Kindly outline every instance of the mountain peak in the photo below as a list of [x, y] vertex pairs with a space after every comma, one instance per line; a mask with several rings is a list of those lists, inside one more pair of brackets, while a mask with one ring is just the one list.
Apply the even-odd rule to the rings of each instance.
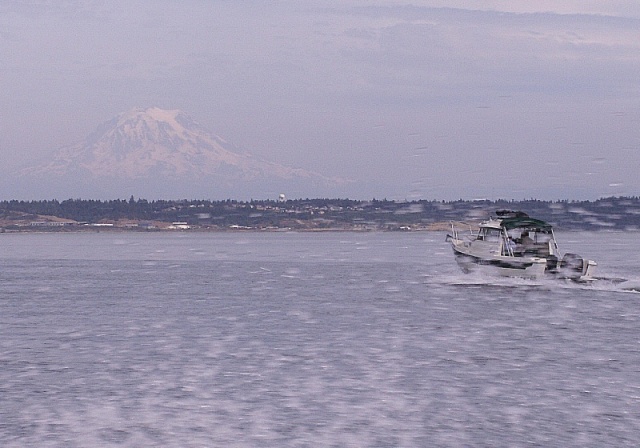
[[180, 110], [167, 110], [156, 107], [151, 107], [146, 109], [136, 108], [123, 113], [116, 117], [118, 127], [125, 127], [131, 123], [144, 123], [152, 127], [158, 126], [161, 123], [169, 126], [175, 129], [179, 129], [184, 127], [185, 122], [196, 124], [193, 120]]
[[175, 147], [179, 140], [200, 135], [222, 143], [221, 139], [209, 133], [200, 125], [183, 112], [179, 110], [166, 110], [155, 107], [145, 109], [137, 108], [123, 113], [100, 126], [85, 140], [85, 147], [90, 147], [100, 143], [110, 145], [112, 150], [120, 153], [127, 152], [144, 147], [148, 148], [150, 144]]

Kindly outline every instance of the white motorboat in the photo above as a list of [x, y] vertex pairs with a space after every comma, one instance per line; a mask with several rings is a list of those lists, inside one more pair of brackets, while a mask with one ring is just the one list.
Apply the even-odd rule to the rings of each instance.
[[526, 213], [507, 210], [496, 211], [496, 217], [480, 223], [476, 231], [472, 228], [463, 234], [460, 229], [460, 224], [451, 223], [451, 232], [446, 239], [450, 241], [458, 264], [465, 273], [479, 270], [497, 274], [503, 276], [529, 278], [535, 279], [549, 276], [580, 281], [593, 281], [597, 263], [572, 253], [560, 254], [552, 226], [541, 220], [530, 218]]

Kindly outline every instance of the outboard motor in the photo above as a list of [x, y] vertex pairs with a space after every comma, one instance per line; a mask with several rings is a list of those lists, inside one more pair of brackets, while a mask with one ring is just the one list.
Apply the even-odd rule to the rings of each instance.
[[570, 253], [566, 253], [560, 262], [559, 267], [562, 270], [577, 273], [575, 274], [581, 275], [583, 274], [584, 266], [584, 259], [580, 256], [576, 254]]

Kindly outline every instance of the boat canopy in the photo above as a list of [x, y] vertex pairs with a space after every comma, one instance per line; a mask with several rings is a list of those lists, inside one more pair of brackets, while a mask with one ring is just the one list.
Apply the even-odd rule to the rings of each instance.
[[525, 217], [511, 217], [502, 219], [501, 226], [508, 230], [519, 228], [523, 228], [534, 229], [537, 231], [545, 232], [549, 232], [552, 230], [552, 226], [544, 221], [536, 219], [531, 218], [527, 216]]

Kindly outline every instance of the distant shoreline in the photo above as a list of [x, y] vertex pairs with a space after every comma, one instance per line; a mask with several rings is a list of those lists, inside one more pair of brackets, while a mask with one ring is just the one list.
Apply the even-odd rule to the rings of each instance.
[[98, 201], [94, 200], [0, 201], [0, 232], [76, 232], [131, 231], [274, 232], [283, 231], [316, 232], [417, 231], [448, 231], [451, 222], [465, 222], [473, 226], [495, 214], [497, 210], [518, 210], [550, 223], [558, 230], [640, 230], [640, 197], [619, 197], [605, 198], [594, 201], [542, 201], [533, 199], [522, 201], [454, 201], [450, 202], [429, 200], [408, 201], [331, 199], [308, 199], [273, 201], [252, 201], [166, 200], [150, 201], [132, 198], [128, 200]]
[[32, 234], [73, 233], [190, 233], [285, 233], [289, 232], [306, 233], [389, 233], [428, 232], [447, 232], [450, 228], [450, 223], [442, 223], [442, 224], [424, 228], [403, 230], [397, 229], [372, 229], [350, 228], [276, 228], [272, 229], [260, 228], [233, 229], [225, 228], [201, 228], [179, 229], [157, 228], [150, 229], [130, 227], [78, 227], [54, 228], [31, 228], [26, 226], [18, 228], [0, 228], [0, 234], [15, 234], [19, 233]]

